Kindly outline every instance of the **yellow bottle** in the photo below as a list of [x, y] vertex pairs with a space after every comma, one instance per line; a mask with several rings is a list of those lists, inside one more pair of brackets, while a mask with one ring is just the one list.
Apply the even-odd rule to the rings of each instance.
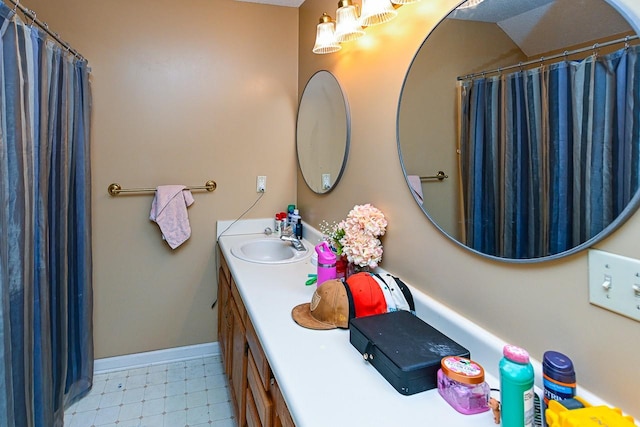
[[548, 427], [637, 427], [632, 417], [622, 415], [622, 411], [617, 408], [612, 408], [605, 406], [600, 406], [594, 407], [579, 397], [576, 397], [565, 402], [576, 400], [584, 407], [577, 409], [569, 409], [563, 405], [563, 401], [550, 400], [545, 415]]

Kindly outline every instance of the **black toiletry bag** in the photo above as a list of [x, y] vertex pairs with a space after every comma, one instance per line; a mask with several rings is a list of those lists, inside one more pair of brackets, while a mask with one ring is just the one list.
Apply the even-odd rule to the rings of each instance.
[[351, 343], [383, 376], [402, 395], [410, 395], [437, 387], [437, 374], [442, 358], [446, 356], [458, 356], [470, 358], [469, 351], [408, 311], [397, 311], [387, 313], [351, 319], [349, 326]]

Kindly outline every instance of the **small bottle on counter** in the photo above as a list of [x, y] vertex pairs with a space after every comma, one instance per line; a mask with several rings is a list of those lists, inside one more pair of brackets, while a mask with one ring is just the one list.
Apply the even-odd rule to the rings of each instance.
[[441, 367], [437, 374], [437, 382], [439, 394], [455, 409], [461, 413], [467, 415], [489, 411], [490, 386], [484, 381], [484, 369], [478, 364], [466, 358], [457, 356], [448, 356], [441, 359]]
[[279, 238], [282, 234], [281, 224], [280, 217], [280, 213], [276, 213], [275, 215], [274, 224], [274, 232], [275, 236]]
[[534, 378], [534, 371], [530, 361], [529, 355], [524, 349], [511, 345], [506, 345], [503, 350], [503, 357], [499, 363], [501, 402], [501, 419], [503, 427], [534, 427], [535, 413]]
[[576, 394], [576, 376], [571, 359], [562, 353], [555, 351], [546, 351], [543, 356], [543, 380], [545, 409], [547, 408], [549, 400], [555, 400], [562, 401], [562, 400], [574, 398]]
[[291, 226], [293, 228], [292, 216], [294, 212], [295, 208], [295, 205], [291, 204], [289, 204], [287, 210], [286, 223], [287, 226]]
[[298, 222], [298, 219], [301, 219], [301, 216], [298, 209], [294, 209], [292, 213], [289, 216], [289, 224], [295, 231], [295, 227]]
[[296, 238], [301, 239], [302, 239], [303, 235], [302, 231], [303, 229], [302, 221], [301, 218], [298, 218], [297, 222], [294, 229]]
[[281, 235], [284, 234], [285, 234], [285, 230], [287, 226], [287, 213], [285, 212], [280, 212], [279, 216], [280, 226], [280, 231]]

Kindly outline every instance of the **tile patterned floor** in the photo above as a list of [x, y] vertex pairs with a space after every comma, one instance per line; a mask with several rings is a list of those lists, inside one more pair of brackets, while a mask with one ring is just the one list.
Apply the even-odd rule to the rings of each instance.
[[93, 388], [87, 396], [74, 404], [65, 413], [65, 427], [236, 427], [226, 379], [219, 355], [166, 364], [151, 365], [144, 367], [95, 375]]

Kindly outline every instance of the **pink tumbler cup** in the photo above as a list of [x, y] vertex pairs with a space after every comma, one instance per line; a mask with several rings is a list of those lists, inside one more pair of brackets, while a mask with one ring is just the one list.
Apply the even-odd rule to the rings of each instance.
[[337, 258], [325, 240], [323, 242], [315, 246], [315, 250], [318, 254], [317, 271], [317, 285], [318, 287], [327, 280], [336, 279], [336, 262]]

